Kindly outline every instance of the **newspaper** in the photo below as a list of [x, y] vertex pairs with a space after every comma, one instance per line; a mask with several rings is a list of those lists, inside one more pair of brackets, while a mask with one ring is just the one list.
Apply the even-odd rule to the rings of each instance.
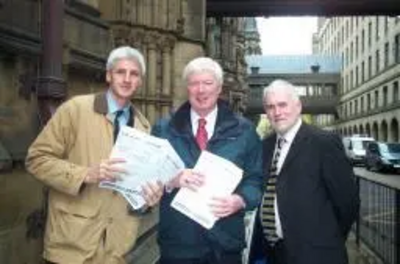
[[118, 191], [129, 203], [133, 209], [137, 209], [145, 205], [145, 201], [142, 195], [142, 186], [149, 182], [154, 183], [158, 181], [165, 183], [172, 179], [177, 174], [184, 169], [184, 163], [167, 140], [155, 137], [133, 128], [126, 126], [122, 126], [109, 158], [122, 158], [127, 161], [118, 165], [127, 172], [121, 175], [121, 180], [113, 181], [102, 181], [98, 186]]
[[241, 179], [244, 171], [231, 162], [218, 156], [203, 150], [193, 170], [204, 175], [205, 179], [204, 184], [195, 191], [187, 188], [181, 188], [170, 205], [174, 208], [200, 224], [207, 229], [211, 229], [218, 219], [211, 211], [210, 204], [212, 197], [221, 197], [230, 195], [235, 190]]

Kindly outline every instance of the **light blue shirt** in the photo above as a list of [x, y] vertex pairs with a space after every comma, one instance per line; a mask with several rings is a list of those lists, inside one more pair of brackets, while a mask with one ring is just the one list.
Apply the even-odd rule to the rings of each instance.
[[127, 124], [130, 117], [130, 113], [129, 108], [130, 110], [130, 104], [121, 109], [116, 101], [113, 97], [110, 90], [108, 90], [106, 95], [108, 107], [108, 115], [112, 116], [114, 121], [116, 113], [119, 110], [123, 110], [123, 114], [121, 115], [119, 119], [119, 123], [120, 127]]

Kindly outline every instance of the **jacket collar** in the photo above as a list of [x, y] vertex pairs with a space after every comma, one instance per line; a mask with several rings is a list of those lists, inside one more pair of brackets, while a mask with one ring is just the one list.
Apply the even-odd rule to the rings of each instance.
[[[94, 111], [97, 113], [107, 116], [108, 112], [108, 105], [107, 101], [106, 92], [103, 92], [95, 94], [94, 103]], [[147, 131], [150, 128], [146, 118], [138, 111], [131, 104], [130, 113], [130, 119], [127, 124], [135, 127], [138, 125], [138, 121]]]
[[[217, 101], [218, 109], [217, 118], [215, 126], [215, 132], [214, 134], [221, 130], [225, 129], [232, 126], [238, 125], [238, 122], [236, 118], [234, 113], [230, 110], [227, 102], [220, 99]], [[191, 107], [189, 102], [187, 100], [175, 113], [171, 119], [171, 124], [175, 129], [181, 133], [192, 133], [192, 130], [190, 118], [190, 111]]]
[[108, 111], [108, 105], [106, 96], [106, 92], [101, 92], [103, 93], [99, 93], [95, 94], [94, 105], [94, 111], [100, 114], [107, 115]]

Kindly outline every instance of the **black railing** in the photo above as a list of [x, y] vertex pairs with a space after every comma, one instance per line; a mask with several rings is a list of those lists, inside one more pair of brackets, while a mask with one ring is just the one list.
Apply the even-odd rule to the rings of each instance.
[[360, 211], [360, 215], [355, 227], [357, 243], [362, 243], [368, 247], [385, 264], [400, 264], [400, 188], [381, 182], [369, 177], [365, 177], [357, 175], [357, 182], [359, 189], [361, 202]]

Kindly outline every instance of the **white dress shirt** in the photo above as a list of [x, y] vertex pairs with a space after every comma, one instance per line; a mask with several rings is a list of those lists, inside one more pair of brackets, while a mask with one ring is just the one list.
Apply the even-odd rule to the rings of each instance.
[[[279, 177], [279, 174], [281, 170], [283, 164], [290, 149], [290, 147], [302, 123], [302, 121], [300, 117], [299, 119], [292, 128], [288, 130], [285, 134], [281, 135], [277, 134], [277, 141], [279, 137], [285, 139], [281, 149], [281, 150], [277, 165], [277, 177]], [[282, 229], [282, 228], [279, 215], [279, 210], [277, 202], [277, 198], [275, 197], [274, 205], [275, 211], [275, 217], [276, 231], [277, 235], [279, 238], [283, 238], [284, 236]]]
[[[218, 109], [217, 105], [208, 115], [203, 118], [206, 120], [206, 128], [208, 140], [211, 138], [214, 132], [217, 116]], [[190, 113], [192, 129], [194, 135], [196, 138], [196, 135], [198, 127], [198, 121], [201, 117], [192, 109], [191, 109]]]

